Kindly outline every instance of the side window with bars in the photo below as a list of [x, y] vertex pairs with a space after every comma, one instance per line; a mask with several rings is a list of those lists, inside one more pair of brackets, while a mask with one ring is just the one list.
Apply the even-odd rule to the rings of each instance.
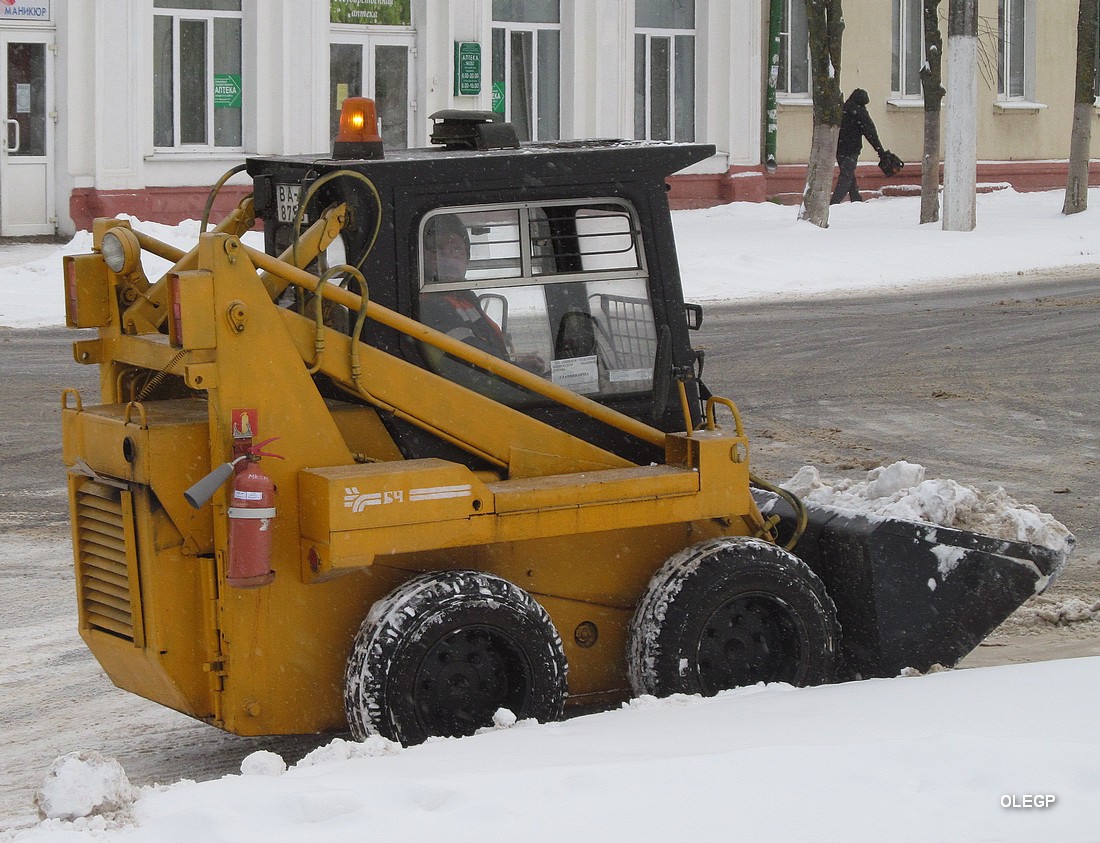
[[[512, 204], [488, 207], [441, 208], [425, 217], [421, 228], [421, 278], [420, 317], [425, 323], [456, 336], [502, 337], [498, 348], [469, 338], [465, 340], [575, 391], [595, 397], [650, 391], [656, 350], [656, 333], [648, 290], [648, 278], [636, 212], [619, 198], [594, 200]], [[460, 228], [464, 236], [450, 239], [460, 247], [465, 240], [465, 272], [440, 273], [436, 268], [445, 264], [431, 253], [437, 246], [436, 230]], [[435, 367], [448, 377], [474, 384], [470, 368], [441, 363]], [[442, 304], [447, 301], [461, 309], [461, 320]], [[505, 400], [520, 405], [524, 400], [518, 392]]]

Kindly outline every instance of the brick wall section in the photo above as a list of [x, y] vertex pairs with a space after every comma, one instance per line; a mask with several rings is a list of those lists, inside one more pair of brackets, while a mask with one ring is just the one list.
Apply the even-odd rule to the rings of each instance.
[[[96, 217], [114, 217], [120, 214], [130, 215], [146, 221], [174, 225], [186, 219], [200, 220], [210, 192], [210, 186], [196, 187], [151, 187], [140, 190], [118, 191], [99, 191], [90, 188], [74, 189], [70, 196], [70, 213], [77, 230], [90, 230]], [[243, 199], [252, 190], [246, 186], [227, 185], [222, 188], [214, 204], [210, 219], [215, 225]]]
[[[805, 183], [806, 164], [780, 165], [774, 173], [768, 174], [763, 167], [732, 167], [727, 173], [719, 174], [671, 176], [668, 180], [670, 187], [669, 202], [674, 209], [704, 208], [735, 201], [775, 201], [785, 204], [799, 204]], [[1067, 186], [1067, 161], [1017, 161], [1013, 162], [979, 162], [977, 178], [980, 191], [1007, 185], [1020, 192], [1063, 189]], [[896, 176], [886, 179], [873, 161], [860, 162], [858, 180], [861, 191], [869, 198], [880, 195], [919, 195], [921, 172], [918, 164], [910, 163]], [[1089, 182], [1091, 186], [1100, 186], [1100, 161], [1090, 161]]]

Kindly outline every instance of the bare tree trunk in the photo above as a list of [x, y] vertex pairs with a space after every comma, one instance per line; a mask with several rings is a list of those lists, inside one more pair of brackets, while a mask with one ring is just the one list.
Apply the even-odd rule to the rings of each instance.
[[1100, 22], [1100, 0], [1080, 0], [1077, 33], [1077, 55], [1075, 97], [1067, 185], [1063, 209], [1063, 214], [1072, 214], [1086, 210], [1089, 178], [1089, 161], [1091, 145], [1091, 128], [1094, 114], [1095, 60], [1098, 26]]
[[814, 109], [814, 128], [802, 208], [799, 217], [823, 228], [828, 228], [829, 206], [837, 141], [842, 115], [843, 103], [840, 90], [841, 49], [844, 24], [841, 0], [805, 0], [809, 33]]
[[946, 92], [942, 85], [941, 67], [943, 48], [942, 34], [939, 28], [938, 9], [940, 0], [923, 0], [923, 21], [925, 41], [926, 61], [920, 71], [924, 102], [924, 129], [921, 186], [921, 200], [920, 223], [937, 222], [939, 218], [941, 108], [942, 100]]

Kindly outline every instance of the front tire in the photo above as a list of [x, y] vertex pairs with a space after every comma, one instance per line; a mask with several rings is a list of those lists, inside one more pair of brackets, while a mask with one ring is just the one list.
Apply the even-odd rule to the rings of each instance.
[[827, 683], [834, 675], [839, 632], [835, 608], [820, 579], [801, 560], [773, 544], [759, 539], [728, 537], [706, 541], [675, 554], [656, 572], [638, 606], [631, 625], [628, 667], [633, 692], [663, 697], [675, 693], [714, 695], [721, 690], [763, 682], [783, 682], [799, 686]]
[[520, 719], [553, 720], [561, 718], [566, 694], [567, 666], [561, 640], [545, 610], [525, 591], [494, 575], [471, 571], [451, 571], [418, 575], [375, 604], [359, 629], [345, 671], [345, 709], [351, 731], [359, 741], [374, 733], [410, 746], [433, 736], [464, 736], [491, 724], [497, 709], [508, 708]]

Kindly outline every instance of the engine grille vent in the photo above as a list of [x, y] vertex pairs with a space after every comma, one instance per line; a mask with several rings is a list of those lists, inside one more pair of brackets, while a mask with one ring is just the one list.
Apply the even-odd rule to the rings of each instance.
[[134, 606], [127, 549], [127, 533], [133, 535], [128, 493], [90, 480], [78, 489], [76, 497], [77, 567], [77, 587], [83, 618], [88, 626], [135, 642]]

